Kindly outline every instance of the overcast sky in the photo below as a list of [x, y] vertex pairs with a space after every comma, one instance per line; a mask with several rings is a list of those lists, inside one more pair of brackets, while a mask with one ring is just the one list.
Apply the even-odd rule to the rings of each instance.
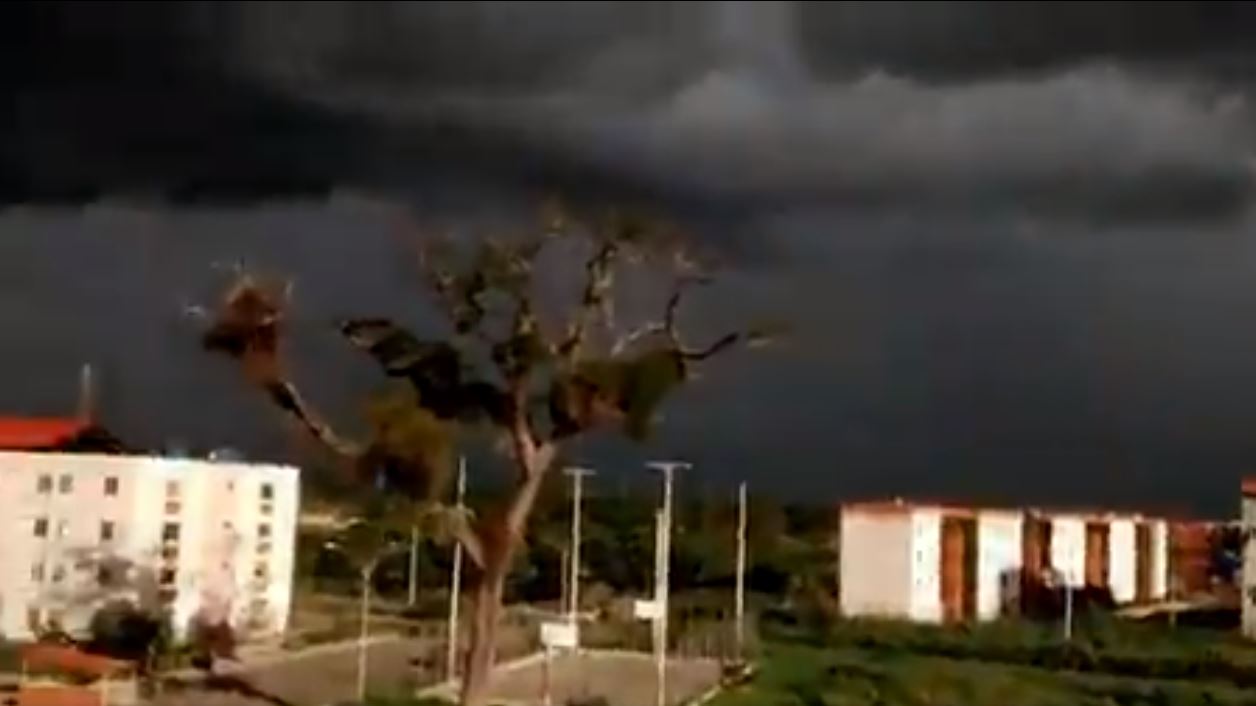
[[99, 365], [106, 422], [129, 440], [239, 446], [256, 455], [282, 454], [288, 446], [278, 425], [220, 361], [201, 353], [180, 307], [211, 292], [214, 262], [243, 258], [296, 276], [300, 376], [325, 406], [341, 410], [375, 379], [325, 328], [345, 313], [415, 317], [422, 300], [392, 222], [367, 203], [388, 202], [455, 224], [525, 215], [542, 195], [658, 206], [682, 219], [729, 264], [725, 279], [692, 312], [707, 323], [766, 313], [794, 324], [787, 346], [721, 360], [668, 408], [664, 431], [647, 449], [590, 451], [601, 467], [629, 472], [644, 454], [683, 455], [698, 462], [703, 483], [747, 478], [755, 486], [810, 500], [897, 495], [1044, 503], [1104, 503], [1230, 516], [1238, 506], [1237, 478], [1256, 469], [1256, 250], [1252, 224], [1256, 7], [1240, 3], [248, 3], [41, 3], [0, 7], [0, 85], [8, 95], [0, 120], [0, 320], [8, 331], [0, 355], [0, 406], [15, 413], [62, 413], [72, 408], [77, 364], [88, 359]]

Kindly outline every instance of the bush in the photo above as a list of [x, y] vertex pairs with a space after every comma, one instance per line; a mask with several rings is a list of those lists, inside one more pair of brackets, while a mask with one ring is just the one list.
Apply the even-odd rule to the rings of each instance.
[[137, 663], [142, 671], [147, 669], [151, 660], [168, 649], [171, 643], [171, 633], [169, 624], [165, 617], [142, 611], [128, 600], [109, 602], [93, 614], [89, 627], [90, 637], [87, 647], [92, 652]]

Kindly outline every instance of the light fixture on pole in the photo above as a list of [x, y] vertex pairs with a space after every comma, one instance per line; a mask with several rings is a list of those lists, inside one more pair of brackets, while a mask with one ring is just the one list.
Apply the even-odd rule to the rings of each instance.
[[[368, 666], [369, 626], [371, 596], [374, 573], [382, 560], [393, 554], [405, 549], [405, 545], [390, 543], [384, 547], [366, 562], [360, 569], [361, 592], [360, 597], [360, 620], [357, 653], [356, 693], [359, 701], [364, 702], [366, 697]], [[352, 560], [354, 557], [348, 555], [342, 545], [335, 541], [324, 542], [324, 548], [340, 552]]]
[[[463, 548], [460, 542], [455, 541], [448, 611], [446, 669], [446, 678], [452, 681], [456, 675], [458, 647], [458, 620]], [[466, 470], [465, 457], [460, 457], [459, 462], [456, 493], [456, 509], [461, 513], [464, 509], [466, 482]]]
[[741, 482], [738, 489], [738, 510], [736, 539], [737, 543], [735, 601], [735, 639], [736, 659], [739, 664], [744, 657], [744, 620], [745, 598], [746, 542], [747, 518], [747, 489], [746, 482]]
[[569, 596], [568, 615], [570, 622], [574, 625], [578, 625], [579, 603], [579, 591], [582, 499], [583, 479], [594, 474], [594, 470], [577, 467], [572, 467], [564, 470], [565, 474], [571, 477], [573, 485], [572, 494], [572, 514], [570, 559]]
[[658, 612], [654, 624], [654, 641], [656, 665], [656, 706], [664, 706], [666, 702], [666, 663], [667, 647], [670, 561], [670, 540], [672, 521], [673, 487], [674, 475], [677, 470], [685, 470], [691, 467], [689, 463], [673, 461], [660, 461], [647, 464], [649, 468], [663, 474], [663, 487], [662, 506], [659, 512], [659, 524], [656, 560], [656, 581], [655, 600]]

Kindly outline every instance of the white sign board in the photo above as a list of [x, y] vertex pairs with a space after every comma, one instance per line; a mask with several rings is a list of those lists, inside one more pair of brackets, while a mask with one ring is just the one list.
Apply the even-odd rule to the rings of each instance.
[[578, 632], [576, 624], [569, 622], [547, 622], [541, 624], [541, 643], [548, 648], [576, 648], [578, 644]]
[[662, 612], [659, 602], [652, 600], [636, 600], [634, 603], [634, 615], [637, 619], [644, 620], [657, 620], [661, 618]]

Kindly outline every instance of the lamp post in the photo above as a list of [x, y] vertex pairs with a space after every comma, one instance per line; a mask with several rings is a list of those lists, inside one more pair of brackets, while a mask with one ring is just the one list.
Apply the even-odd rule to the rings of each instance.
[[575, 467], [564, 470], [565, 474], [571, 477], [573, 485], [572, 506], [571, 544], [569, 574], [569, 620], [574, 625], [578, 624], [579, 604], [579, 585], [581, 534], [581, 512], [583, 479], [594, 474], [593, 470], [584, 468]]
[[[357, 650], [357, 660], [356, 691], [357, 699], [361, 702], [365, 701], [367, 685], [369, 625], [371, 590], [375, 571], [381, 561], [391, 555], [407, 549], [405, 544], [390, 543], [375, 554], [359, 570], [361, 583], [360, 604], [360, 626]], [[345, 554], [350, 560], [354, 559], [341, 544], [334, 541], [325, 542], [324, 547]]]
[[744, 656], [744, 631], [745, 587], [747, 511], [747, 489], [746, 482], [739, 483], [738, 495], [736, 574], [735, 599], [735, 639], [736, 659], [739, 664]]
[[[463, 547], [460, 542], [454, 542], [453, 559], [447, 621], [446, 666], [446, 678], [451, 681], [456, 677], [458, 646], [458, 626]], [[458, 511], [462, 511], [464, 507], [466, 484], [466, 468], [465, 457], [460, 457], [459, 463], [456, 492], [456, 506]]]
[[655, 599], [658, 613], [654, 623], [654, 642], [656, 666], [656, 706], [666, 706], [666, 668], [670, 559], [670, 538], [672, 522], [673, 483], [675, 471], [691, 468], [689, 463], [673, 461], [660, 461], [647, 464], [649, 468], [663, 474], [663, 489], [662, 506], [659, 512], [659, 520], [656, 551]]

